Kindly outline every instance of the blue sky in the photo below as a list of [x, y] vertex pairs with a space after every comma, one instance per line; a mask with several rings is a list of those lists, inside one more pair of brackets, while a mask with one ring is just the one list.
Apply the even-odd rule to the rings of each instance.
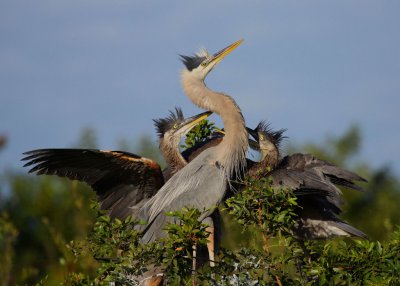
[[0, 134], [7, 134], [9, 141], [7, 147], [0, 155], [0, 172], [8, 166], [19, 169], [21, 152], [37, 148], [71, 146], [77, 139], [83, 127], [89, 126], [95, 128], [102, 149], [114, 149], [119, 138], [134, 140], [144, 133], [155, 135], [152, 119], [162, 117], [172, 108], [179, 105], [188, 116], [200, 112], [184, 95], [180, 86], [179, 73], [183, 66], [178, 58], [178, 54], [190, 54], [204, 47], [213, 52], [243, 37], [246, 41], [222, 62], [208, 77], [207, 84], [213, 89], [227, 93], [234, 97], [242, 110], [248, 126], [255, 126], [260, 119], [267, 119], [276, 128], [287, 128], [289, 140], [298, 143], [307, 141], [320, 143], [327, 134], [340, 135], [353, 123], [359, 124], [363, 133], [362, 158], [377, 167], [387, 164], [400, 176], [399, 130], [400, 118], [400, 1], [255, 1], [203, 1], [0, 1]]

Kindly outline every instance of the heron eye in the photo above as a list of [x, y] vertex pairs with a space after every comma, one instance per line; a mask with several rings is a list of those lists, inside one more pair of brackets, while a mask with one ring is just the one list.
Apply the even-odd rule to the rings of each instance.
[[202, 68], [203, 67], [207, 66], [208, 63], [206, 62], [202, 62], [204, 63], [201, 63]]
[[262, 135], [260, 135], [259, 138], [260, 140], [264, 140], [264, 136]]
[[173, 129], [177, 129], [178, 128], [178, 124], [176, 122], [173, 126]]

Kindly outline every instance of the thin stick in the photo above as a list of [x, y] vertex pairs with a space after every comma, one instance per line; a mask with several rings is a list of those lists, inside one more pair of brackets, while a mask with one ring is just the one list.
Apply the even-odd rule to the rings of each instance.
[[196, 271], [197, 258], [196, 260], [197, 253], [197, 249], [196, 242], [194, 242], [193, 246], [193, 250], [192, 267], [192, 286], [196, 286], [197, 285], [196, 280]]

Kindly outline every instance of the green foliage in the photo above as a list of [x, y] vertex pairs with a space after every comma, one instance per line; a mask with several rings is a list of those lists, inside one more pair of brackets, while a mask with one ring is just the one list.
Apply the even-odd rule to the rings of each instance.
[[258, 180], [254, 180], [249, 178], [244, 182], [245, 189], [226, 201], [228, 213], [234, 216], [237, 221], [241, 224], [244, 230], [250, 226], [255, 226], [267, 236], [276, 233], [287, 235], [293, 234], [291, 230], [295, 215], [294, 210], [297, 205], [296, 198], [293, 193], [285, 190], [272, 188], [270, 178], [265, 178]]
[[305, 270], [308, 275], [315, 275], [315, 281], [323, 285], [330, 281], [334, 281], [336, 285], [399, 285], [400, 281], [400, 276], [398, 275], [400, 268], [400, 246], [399, 242], [400, 235], [400, 231], [396, 230], [388, 242], [381, 244], [379, 241], [373, 242], [365, 240], [342, 240], [330, 241], [325, 243], [309, 242], [306, 249], [312, 253], [310, 262], [306, 265]]
[[180, 212], [172, 212], [168, 215], [175, 217], [179, 224], [167, 224], [166, 229], [168, 237], [158, 242], [145, 245], [139, 244], [140, 234], [134, 227], [139, 223], [128, 217], [124, 222], [117, 219], [113, 220], [102, 212], [98, 212], [97, 219], [93, 230], [86, 240], [69, 243], [68, 247], [78, 260], [87, 255], [92, 255], [98, 262], [96, 275], [91, 277], [79, 272], [70, 272], [63, 283], [67, 285], [102, 285], [109, 282], [114, 282], [118, 285], [132, 285], [136, 279], [143, 279], [142, 274], [147, 273], [155, 268], [162, 269], [168, 279], [169, 285], [179, 285], [186, 284], [191, 278], [193, 259], [193, 246], [204, 248], [207, 242], [208, 233], [206, 229], [207, 225], [199, 223], [200, 211], [196, 209], [184, 209]]
[[[290, 231], [297, 205], [292, 195], [274, 191], [268, 186], [268, 182], [253, 182], [249, 181], [245, 190], [228, 200], [227, 207], [231, 214], [246, 227], [250, 225], [257, 225], [263, 234], [268, 234], [268, 247], [264, 253], [251, 252], [257, 257], [253, 260], [258, 262], [251, 271], [247, 271], [249, 281], [257, 281], [258, 285], [276, 285], [275, 283], [287, 285], [399, 285], [400, 281], [399, 273], [400, 261], [400, 229], [394, 232], [390, 240], [384, 243], [361, 240], [339, 239], [327, 241], [302, 241], [293, 236]], [[289, 203], [283, 204], [281, 209], [276, 207], [281, 205], [286, 195]], [[265, 207], [260, 208], [258, 202], [262, 202]], [[258, 272], [255, 266], [260, 267]], [[268, 219], [262, 222], [262, 218]]]
[[11, 284], [34, 284], [47, 274], [49, 284], [59, 283], [65, 274], [76, 267], [84, 268], [89, 274], [93, 269], [90, 264], [85, 261], [76, 265], [68, 260], [68, 251], [66, 247], [67, 242], [74, 239], [85, 237], [93, 222], [93, 214], [88, 207], [93, 196], [92, 192], [85, 185], [52, 177], [33, 177], [13, 175], [11, 183], [12, 192], [3, 207], [3, 211], [7, 212], [12, 223], [18, 231], [18, 236], [14, 243], [14, 255]]
[[[271, 188], [269, 180], [257, 181], [248, 180], [244, 191], [229, 199], [227, 205], [227, 210], [232, 214], [233, 218], [245, 227], [252, 226], [258, 227], [265, 238], [264, 242], [266, 246], [263, 251], [250, 248], [242, 248], [236, 251], [222, 249], [215, 267], [210, 268], [207, 263], [201, 263], [200, 249], [205, 247], [208, 235], [205, 225], [198, 221], [201, 214], [197, 209], [186, 209], [168, 214], [175, 217], [178, 223], [166, 225], [168, 236], [157, 243], [146, 245], [139, 244], [139, 234], [131, 229], [132, 221], [121, 222], [117, 220], [113, 222], [106, 216], [99, 216], [94, 231], [88, 240], [91, 251], [98, 258], [102, 255], [111, 257], [111, 259], [99, 261], [98, 274], [92, 281], [82, 274], [71, 273], [65, 283], [70, 285], [95, 285], [100, 285], [104, 282], [115, 281], [124, 285], [133, 285], [134, 277], [145, 271], [148, 266], [156, 266], [165, 273], [169, 285], [187, 285], [195, 280], [199, 285], [398, 285], [400, 281], [398, 274], [400, 270], [400, 229], [394, 232], [390, 240], [384, 243], [363, 240], [339, 239], [327, 241], [302, 241], [293, 236], [291, 230], [297, 205], [295, 198], [290, 192], [278, 191]], [[196, 271], [194, 276], [193, 245], [198, 250]]]
[[139, 247], [140, 234], [133, 227], [138, 223], [131, 218], [122, 221], [117, 219], [113, 220], [102, 211], [97, 210], [97, 218], [93, 228], [86, 239], [71, 241], [67, 246], [77, 261], [89, 256], [94, 260], [97, 267], [95, 275], [90, 276], [83, 272], [69, 272], [64, 282], [65, 285], [103, 285], [109, 282], [116, 282], [125, 285], [132, 282], [131, 276], [139, 274], [144, 268], [143, 263], [139, 263], [146, 257], [144, 250], [148, 247]]
[[168, 233], [168, 237], [164, 243], [164, 256], [162, 261], [166, 268], [166, 274], [170, 283], [179, 285], [183, 281], [182, 278], [191, 274], [193, 265], [193, 251], [197, 251], [197, 249], [205, 248], [209, 234], [206, 230], [207, 225], [200, 222], [199, 219], [201, 214], [200, 210], [184, 208], [182, 211], [171, 212], [166, 215], [168, 215], [176, 218], [179, 223], [171, 223], [167, 225], [165, 229]]
[[0, 213], [0, 263], [1, 266], [0, 271], [0, 286], [7, 285], [10, 281], [11, 273], [14, 257], [14, 250], [13, 245], [18, 234], [18, 230], [15, 227], [10, 220], [8, 213]]
[[185, 144], [181, 146], [181, 147], [185, 149], [190, 148], [201, 142], [206, 138], [212, 134], [216, 129], [216, 128], [213, 122], [211, 122], [206, 119], [197, 124], [191, 131], [188, 132], [188, 133], [185, 140]]

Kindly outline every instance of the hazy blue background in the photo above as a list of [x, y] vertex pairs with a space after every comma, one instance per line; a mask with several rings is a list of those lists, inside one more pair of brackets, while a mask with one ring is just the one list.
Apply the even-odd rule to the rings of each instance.
[[363, 133], [362, 157], [378, 166], [389, 163], [400, 176], [399, 128], [400, 120], [400, 1], [172, 1], [1, 1], [0, 3], [0, 134], [7, 134], [9, 141], [7, 147], [0, 155], [0, 172], [8, 166], [20, 168], [21, 152], [31, 149], [49, 147], [68, 147], [76, 141], [82, 127], [91, 126], [97, 131], [100, 146], [104, 149], [114, 149], [118, 139], [123, 137], [133, 140], [144, 133], [154, 134], [152, 119], [164, 116], [175, 106], [181, 106], [187, 116], [199, 112], [183, 94], [180, 85], [179, 73], [182, 67], [177, 54], [190, 54], [202, 47], [214, 52], [243, 37], [246, 41], [222, 62], [210, 75], [207, 82], [211, 88], [228, 93], [236, 99], [244, 114], [248, 125], [255, 126], [260, 119], [267, 119], [277, 128], [288, 128], [289, 139], [298, 143], [306, 141], [321, 142], [327, 134], [340, 135], [353, 123], [359, 124]]

